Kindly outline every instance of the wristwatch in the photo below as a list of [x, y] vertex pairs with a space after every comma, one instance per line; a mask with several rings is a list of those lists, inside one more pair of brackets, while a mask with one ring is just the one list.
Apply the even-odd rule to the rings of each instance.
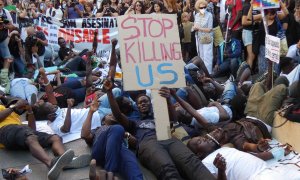
[[9, 106], [9, 110], [10, 108], [14, 113], [15, 109], [15, 106], [17, 105], [13, 104]]

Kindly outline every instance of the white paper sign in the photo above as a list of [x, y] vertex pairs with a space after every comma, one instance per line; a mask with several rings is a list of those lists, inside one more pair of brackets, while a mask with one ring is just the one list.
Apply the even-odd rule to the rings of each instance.
[[274, 36], [268, 35], [266, 35], [265, 42], [265, 57], [272, 61], [276, 63], [279, 63], [280, 59], [280, 38]]

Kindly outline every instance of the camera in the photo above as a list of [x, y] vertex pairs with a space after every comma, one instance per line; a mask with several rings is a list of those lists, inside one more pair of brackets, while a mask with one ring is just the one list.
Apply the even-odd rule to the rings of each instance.
[[8, 24], [9, 22], [9, 21], [6, 17], [2, 16], [0, 16], [0, 24]]
[[105, 14], [110, 14], [111, 12], [110, 8], [107, 8], [104, 13]]
[[72, 2], [71, 2], [70, 6], [73, 7], [74, 7], [80, 3], [78, 1], [74, 1]]
[[153, 7], [154, 4], [154, 1], [150, 1], [150, 3]]

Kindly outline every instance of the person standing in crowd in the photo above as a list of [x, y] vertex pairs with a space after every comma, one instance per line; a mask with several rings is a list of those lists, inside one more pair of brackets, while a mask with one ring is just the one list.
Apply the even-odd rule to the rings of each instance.
[[118, 15], [120, 13], [119, 6], [118, 7], [119, 3], [119, 0], [111, 0], [111, 8], [115, 9], [116, 11], [117, 13], [118, 11]]
[[67, 6], [64, 13], [64, 18], [67, 19], [73, 19], [82, 18], [83, 16], [84, 9], [83, 5], [78, 2], [76, 1], [78, 0], [69, 0], [67, 4]]
[[[255, 26], [255, 25], [251, 16], [251, 19], [248, 19], [248, 13], [251, 6], [250, 1], [251, 0], [246, 0], [243, 6], [242, 13], [242, 24], [243, 28], [242, 33], [242, 37], [243, 43], [247, 50], [247, 58], [246, 62], [247, 62], [251, 69], [253, 69], [253, 65], [255, 57], [255, 55], [252, 50], [253, 35], [253, 29]], [[252, 12], [253, 15], [257, 15], [259, 12], [257, 11]]]
[[159, 1], [154, 1], [153, 4], [153, 6], [151, 10], [152, 14], [161, 14], [164, 7], [162, 3]]
[[289, 47], [297, 43], [300, 38], [300, 1], [298, 0], [288, 0], [287, 3], [287, 8], [289, 12], [289, 14], [287, 17], [288, 29], [287, 27], [286, 34], [287, 42]]
[[12, 0], [7, 0], [5, 4], [4, 10], [5, 9], [9, 11], [13, 21], [13, 24], [16, 24], [17, 18], [17, 9], [15, 3], [14, 5]]
[[4, 59], [4, 61], [7, 61], [12, 58], [8, 47], [9, 39], [9, 31], [11, 31], [15, 29], [15, 26], [12, 25], [12, 18], [8, 10], [4, 9], [4, 0], [0, 0], [0, 57]]
[[93, 4], [89, 2], [85, 2], [84, 7], [83, 19], [84, 18], [91, 18], [96, 16], [93, 14]]
[[141, 1], [137, 1], [133, 4], [135, 5], [130, 6], [126, 12], [125, 11], [125, 15], [134, 14], [145, 14], [145, 10], [144, 3]]
[[[38, 50], [37, 55], [39, 56], [39, 60], [42, 66], [44, 66], [44, 60], [45, 50], [46, 52], [45, 46], [48, 46], [48, 41], [45, 35], [42, 31], [38, 31], [34, 28], [36, 27], [28, 27], [27, 29], [27, 33], [28, 37], [25, 40], [25, 50], [27, 54], [26, 55], [29, 60], [33, 58], [31, 56], [32, 54], [31, 49], [33, 48], [32, 44], [35, 44], [38, 48]], [[35, 43], [33, 42], [34, 40], [35, 42]], [[31, 62], [30, 60], [29, 62]]]
[[189, 54], [190, 56], [191, 46], [191, 32], [193, 25], [193, 23], [189, 21], [189, 14], [187, 12], [183, 12], [181, 16], [181, 20], [184, 31], [184, 38], [182, 40], [182, 51], [183, 59], [186, 63], [187, 62], [190, 60]]
[[194, 23], [193, 30], [197, 31], [196, 34], [196, 42], [198, 54], [200, 57], [204, 62], [209, 74], [212, 74], [213, 62], [213, 35], [212, 31], [213, 25], [213, 18], [211, 13], [207, 11], [206, 12], [207, 2], [204, 0], [198, 0], [196, 3], [195, 8], [200, 12], [195, 15], [195, 19]]
[[[241, 20], [242, 16], [242, 0], [226, 0], [226, 2], [225, 4], [227, 8], [227, 10], [230, 15], [227, 15], [227, 21], [229, 21], [228, 26], [229, 27], [225, 27], [232, 31], [232, 37], [237, 39], [240, 40], [241, 40], [242, 32]], [[231, 19], [228, 19], [229, 18]]]
[[[259, 32], [259, 36], [257, 37], [259, 40], [259, 49], [258, 62], [258, 66], [259, 74], [262, 74], [266, 72], [267, 68], [267, 62], [265, 58], [265, 37], [266, 35], [264, 26], [262, 20], [262, 16], [261, 14], [252, 16], [253, 7], [252, 3], [251, 6], [249, 10], [248, 18], [250, 20], [249, 16], [253, 17], [253, 21], [260, 22]], [[265, 11], [266, 19], [266, 23], [268, 27], [268, 31], [269, 35], [276, 36], [281, 29], [280, 20], [286, 17], [289, 13], [287, 9], [284, 4], [280, 1], [280, 5], [282, 12], [277, 14], [277, 10], [275, 9], [268, 9], [263, 11]]]
[[114, 17], [118, 16], [118, 12], [113, 8], [111, 6], [111, 1], [109, 0], [103, 0], [101, 4], [100, 10], [99, 8], [96, 15], [96, 17]]

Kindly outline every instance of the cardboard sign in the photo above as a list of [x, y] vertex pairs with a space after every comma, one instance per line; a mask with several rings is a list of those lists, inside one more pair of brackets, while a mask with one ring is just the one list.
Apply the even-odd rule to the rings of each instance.
[[122, 16], [118, 17], [119, 42], [123, 74], [124, 90], [158, 89], [163, 86], [174, 88], [182, 87], [186, 86], [184, 72], [184, 63], [182, 59], [181, 48], [179, 37], [176, 15], [172, 15], [166, 14], [160, 15], [154, 14], [156, 15], [140, 15]]
[[280, 59], [280, 38], [274, 36], [268, 35], [266, 35], [265, 42], [265, 57], [272, 61], [276, 63], [279, 63]]
[[253, 0], [253, 9], [255, 10], [266, 9], [279, 8], [280, 6], [280, 0]]

